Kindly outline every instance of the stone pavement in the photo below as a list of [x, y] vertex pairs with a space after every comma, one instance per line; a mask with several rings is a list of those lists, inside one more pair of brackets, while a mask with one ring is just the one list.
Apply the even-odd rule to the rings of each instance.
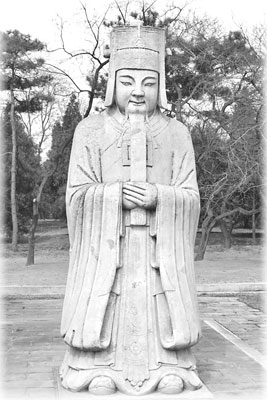
[[[261, 302], [267, 285], [261, 275], [262, 260], [252, 257], [250, 262], [240, 259], [233, 259], [229, 265], [222, 257], [217, 258], [207, 255], [207, 260], [196, 264], [200, 313], [203, 327], [203, 336], [198, 345], [193, 348], [196, 357], [200, 377], [215, 399], [264, 399], [267, 391], [264, 386], [266, 381], [267, 325], [266, 310]], [[28, 267], [21, 264], [9, 268], [5, 282], [4, 295], [1, 300], [2, 314], [0, 327], [3, 341], [1, 371], [3, 394], [1, 399], [42, 399], [55, 400], [88, 398], [88, 393], [72, 394], [59, 387], [58, 378], [58, 370], [64, 354], [65, 346], [60, 336], [59, 330], [67, 267], [67, 258], [65, 253], [59, 251], [58, 259], [52, 263], [49, 256], [38, 260], [36, 266]]]
[[[262, 355], [266, 355], [267, 318], [264, 312], [249, 306], [236, 297], [200, 296], [199, 302], [203, 328], [203, 336], [200, 342], [193, 350], [197, 360], [200, 377], [216, 399], [231, 398], [258, 399], [263, 398], [266, 367]], [[27, 298], [2, 299], [2, 305], [6, 313], [6, 319], [2, 321], [1, 328], [3, 336], [3, 378], [4, 399], [59, 399], [62, 392], [58, 387], [57, 371], [64, 355], [65, 346], [59, 334], [60, 319], [63, 299]], [[226, 338], [212, 327], [211, 322], [215, 322], [219, 328], [224, 326], [228, 331], [230, 338]], [[240, 342], [237, 346], [231, 340], [239, 337]], [[70, 398], [79, 400], [80, 395], [74, 394]]]

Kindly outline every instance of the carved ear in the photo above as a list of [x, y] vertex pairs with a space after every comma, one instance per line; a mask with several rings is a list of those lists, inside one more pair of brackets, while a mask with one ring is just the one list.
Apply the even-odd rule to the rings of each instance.
[[104, 58], [110, 58], [110, 46], [107, 44], [104, 46], [103, 53]]

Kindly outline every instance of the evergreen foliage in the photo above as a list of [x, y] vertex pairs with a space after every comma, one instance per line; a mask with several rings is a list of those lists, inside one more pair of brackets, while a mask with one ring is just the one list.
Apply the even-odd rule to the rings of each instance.
[[[19, 196], [17, 192], [19, 182], [17, 182], [18, 176], [17, 174], [19, 162], [21, 168], [24, 164], [22, 155], [19, 161], [18, 156], [20, 150], [18, 146], [24, 147], [18, 140], [22, 128], [18, 122], [16, 112], [26, 111], [31, 112], [40, 109], [40, 102], [38, 99], [38, 92], [31, 93], [32, 88], [39, 88], [45, 86], [52, 79], [50, 75], [40, 74], [40, 69], [44, 63], [44, 59], [40, 57], [35, 57], [34, 53], [44, 50], [44, 44], [36, 39], [32, 39], [30, 35], [23, 34], [17, 30], [10, 30], [6, 32], [0, 32], [0, 38], [3, 45], [3, 51], [1, 61], [2, 72], [1, 73], [2, 89], [8, 91], [10, 96], [10, 111], [9, 115], [10, 119], [12, 144], [11, 154], [10, 179], [11, 183], [10, 190], [12, 225], [12, 250], [17, 251], [18, 235], [18, 229], [22, 224], [17, 215], [22, 215], [20, 210], [26, 208], [27, 205], [26, 196]], [[29, 138], [29, 143], [32, 142]]]
[[69, 161], [73, 137], [75, 129], [82, 118], [79, 109], [79, 104], [76, 96], [74, 93], [71, 97], [66, 109], [62, 122], [58, 121], [55, 124], [52, 131], [52, 142], [51, 149], [48, 155], [49, 158], [46, 164], [50, 163], [50, 168], [57, 166], [54, 173], [50, 177], [48, 181], [47, 186], [44, 192], [46, 198], [50, 197], [49, 203], [52, 205], [51, 210], [51, 217], [56, 218], [66, 218], [65, 199], [65, 195], [67, 179]]
[[[37, 147], [33, 142], [32, 138], [27, 135], [23, 126], [18, 117], [16, 117], [17, 135], [17, 162], [16, 173], [17, 177], [16, 186], [16, 190], [19, 232], [23, 233], [27, 232], [29, 221], [32, 215], [32, 203], [35, 186], [38, 181], [41, 169], [40, 158], [37, 151]], [[12, 148], [10, 114], [10, 106], [7, 106], [4, 111], [1, 120], [3, 130], [4, 156], [3, 164], [4, 168], [4, 194], [3, 198], [4, 202], [4, 210], [3, 210], [5, 229], [7, 236], [9, 237], [12, 230], [12, 225], [10, 200], [11, 164], [11, 158]]]
[[[34, 58], [33, 52], [42, 51], [45, 47], [40, 41], [31, 39], [30, 35], [24, 35], [16, 30], [0, 34], [5, 46], [2, 60], [3, 72], [2, 76], [4, 89], [10, 91], [10, 116], [12, 139], [11, 165], [6, 161], [7, 173], [11, 174], [11, 187], [7, 192], [11, 198], [12, 234], [12, 249], [17, 251], [18, 233], [18, 227], [26, 227], [25, 217], [32, 220], [29, 233], [29, 248], [27, 265], [34, 263], [34, 235], [38, 222], [39, 206], [43, 189], [50, 177], [60, 168], [64, 172], [65, 162], [64, 157], [67, 153], [66, 163], [68, 163], [71, 140], [75, 128], [79, 120], [72, 113], [72, 98], [61, 127], [60, 138], [54, 134], [49, 165], [40, 166], [40, 159], [38, 167], [29, 162], [31, 155], [31, 144], [36, 150], [31, 137], [31, 126], [26, 135], [18, 115], [24, 113], [28, 114], [43, 110], [49, 102], [54, 100], [45, 89], [51, 82], [53, 78], [49, 75], [40, 74], [40, 68], [44, 63], [43, 58]], [[57, 194], [62, 192], [61, 187], [68, 172], [63, 176], [55, 176], [55, 189]], [[49, 213], [46, 209], [48, 204], [43, 202], [40, 211], [44, 218]], [[7, 223], [10, 227], [10, 222], [8, 206], [8, 201], [6, 201], [7, 209]], [[41, 153], [40, 144], [44, 139], [42, 135], [37, 154]], [[28, 175], [30, 171], [31, 185], [28, 184]], [[60, 217], [65, 211], [59, 210]], [[57, 203], [53, 205], [53, 210], [57, 207]], [[70, 112], [70, 120], [67, 119]], [[22, 136], [24, 141], [19, 140]]]
[[209, 234], [214, 226], [219, 225], [222, 229], [228, 248], [231, 244], [231, 232], [235, 224], [244, 220], [243, 215], [252, 217], [260, 211], [262, 194], [263, 130], [263, 122], [260, 116], [263, 105], [262, 75], [263, 71], [263, 58], [261, 54], [257, 53], [243, 33], [239, 31], [220, 36], [211, 31], [198, 32], [193, 40], [185, 36], [181, 39], [174, 34], [169, 43], [173, 46], [171, 59], [168, 64], [167, 72], [168, 82], [168, 98], [172, 104], [172, 114], [185, 123], [190, 124], [196, 155], [196, 159], [201, 200], [201, 219], [202, 237], [199, 250], [198, 258], [202, 259], [208, 240]]
[[[1, 40], [4, 49], [1, 63], [3, 68], [2, 76], [1, 77], [3, 90], [10, 90], [11, 86], [16, 90], [21, 90], [21, 91], [29, 89], [33, 87], [42, 87], [52, 80], [51, 75], [45, 74], [40, 74], [40, 69], [44, 63], [44, 59], [41, 57], [34, 57], [33, 53], [44, 51], [44, 44], [37, 39], [32, 39], [30, 35], [23, 34], [17, 30], [8, 30], [10, 31], [0, 33]], [[17, 96], [17, 108], [19, 108], [21, 99]], [[32, 106], [35, 101], [31, 98]], [[38, 101], [36, 101], [36, 105], [38, 106]], [[25, 102], [21, 104], [25, 106]]]

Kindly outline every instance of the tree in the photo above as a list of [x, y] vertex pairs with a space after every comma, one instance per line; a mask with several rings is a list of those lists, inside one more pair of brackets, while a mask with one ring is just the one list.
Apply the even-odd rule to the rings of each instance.
[[77, 61], [78, 65], [85, 64], [87, 67], [88, 71], [86, 75], [86, 80], [90, 87], [85, 88], [81, 88], [81, 86], [73, 76], [73, 72], [69, 73], [67, 72], [67, 68], [63, 69], [57, 65], [46, 62], [46, 65], [51, 73], [60, 75], [66, 77], [71, 82], [73, 89], [73, 93], [79, 94], [88, 93], [88, 102], [83, 117], [85, 118], [90, 114], [95, 96], [99, 92], [100, 84], [104, 82], [103, 78], [106, 75], [101, 75], [102, 70], [110, 60], [105, 59], [104, 40], [101, 38], [105, 36], [104, 32], [107, 28], [104, 23], [109, 9], [108, 7], [104, 14], [98, 17], [89, 15], [85, 4], [81, 2], [81, 8], [83, 20], [83, 23], [86, 29], [84, 35], [86, 38], [86, 47], [78, 50], [70, 50], [67, 45], [64, 35], [65, 31], [65, 27], [62, 19], [60, 22], [60, 47], [47, 51], [50, 52], [62, 52], [68, 59], [64, 61]]
[[[31, 217], [32, 193], [39, 175], [40, 165], [40, 158], [38, 154], [37, 147], [33, 142], [32, 138], [27, 135], [23, 125], [20, 121], [19, 117], [15, 113], [15, 119], [17, 138], [17, 145], [16, 182], [17, 218], [18, 216], [18, 232], [25, 233], [28, 221]], [[11, 184], [12, 141], [12, 130], [10, 118], [10, 104], [8, 104], [4, 110], [1, 120], [4, 136], [4, 150], [1, 156], [3, 163], [5, 184], [3, 185], [4, 189], [3, 203], [4, 203], [5, 230], [9, 236], [12, 230], [12, 220], [10, 200]]]
[[255, 156], [246, 135], [242, 136], [237, 140], [228, 139], [224, 140], [218, 135], [214, 137], [213, 127], [206, 124], [204, 129], [199, 127], [198, 132], [193, 130], [193, 139], [195, 144], [198, 176], [201, 199], [201, 219], [202, 233], [196, 259], [198, 260], [203, 259], [208, 241], [210, 233], [215, 226], [219, 224], [223, 233], [226, 247], [230, 247], [231, 243], [231, 231], [233, 227], [233, 221], [228, 220], [239, 215], [251, 215], [259, 212], [259, 203], [252, 209], [252, 204], [248, 196], [253, 188], [259, 188], [261, 179], [260, 158], [258, 154]]
[[22, 110], [30, 106], [35, 110], [39, 106], [36, 97], [29, 98], [26, 105], [25, 101], [20, 99], [20, 95], [21, 91], [26, 90], [33, 87], [45, 85], [52, 78], [48, 75], [38, 76], [39, 68], [44, 64], [43, 58], [34, 58], [32, 53], [42, 51], [44, 47], [43, 43], [36, 39], [32, 39], [29, 35], [25, 35], [16, 30], [11, 30], [1, 34], [1, 39], [4, 46], [2, 61], [3, 74], [2, 78], [4, 90], [8, 90], [10, 95], [10, 116], [12, 136], [12, 151], [11, 174], [11, 203], [12, 225], [12, 250], [17, 251], [18, 235], [18, 225], [17, 210], [16, 187], [17, 155], [17, 144], [16, 119], [15, 114], [16, 110]]
[[[67, 179], [69, 161], [73, 137], [75, 129], [82, 118], [79, 109], [79, 104], [76, 96], [74, 93], [70, 98], [61, 124], [58, 120], [54, 126], [52, 132], [52, 143], [50, 152], [48, 154], [48, 163], [57, 164], [57, 168], [53, 174], [49, 179], [46, 192], [49, 190], [53, 204], [53, 218], [66, 218], [65, 211], [65, 194]], [[64, 151], [64, 157], [60, 157], [62, 150], [62, 142], [65, 146]]]
[[264, 31], [258, 30], [256, 40], [249, 37], [241, 30], [224, 34], [216, 22], [198, 18], [194, 15], [174, 23], [168, 37], [168, 45], [171, 51], [166, 67], [167, 79], [167, 97], [172, 106], [169, 114], [187, 124], [191, 131], [196, 154], [196, 159], [201, 200], [201, 211], [202, 237], [199, 245], [197, 259], [203, 259], [210, 232], [215, 225], [219, 225], [223, 233], [226, 247], [231, 245], [231, 230], [238, 215], [254, 215], [259, 212], [262, 184], [262, 173], [261, 158], [263, 153], [262, 144], [263, 121], [261, 116], [263, 104], [262, 84]]
[[69, 159], [74, 131], [78, 123], [82, 118], [79, 109], [79, 105], [76, 96], [73, 94], [66, 109], [63, 119], [62, 124], [58, 121], [55, 124], [52, 130], [52, 144], [51, 149], [48, 155], [48, 160], [42, 165], [42, 178], [39, 184], [36, 188], [33, 200], [33, 215], [32, 222], [29, 234], [28, 251], [26, 265], [30, 265], [34, 264], [35, 236], [35, 232], [38, 224], [39, 212], [42, 207], [41, 199], [44, 192], [47, 200], [49, 198], [53, 217], [60, 218], [65, 217], [65, 191]]
[[23, 98], [24, 107], [22, 108], [20, 103], [19, 115], [22, 122], [23, 123], [28, 135], [32, 137], [38, 147], [38, 152], [41, 156], [45, 143], [51, 134], [52, 126], [59, 114], [58, 103], [63, 101], [60, 99], [59, 101], [57, 93], [60, 89], [60, 83], [53, 80], [52, 82], [48, 82], [45, 86], [36, 88], [37, 87], [32, 87], [22, 93], [21, 97]]

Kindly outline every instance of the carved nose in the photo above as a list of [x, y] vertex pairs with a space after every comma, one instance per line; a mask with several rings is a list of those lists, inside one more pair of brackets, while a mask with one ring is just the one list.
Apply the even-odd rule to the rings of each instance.
[[132, 95], [138, 97], [142, 97], [144, 96], [144, 92], [142, 88], [140, 87], [142, 86], [137, 86], [133, 89], [132, 94]]

